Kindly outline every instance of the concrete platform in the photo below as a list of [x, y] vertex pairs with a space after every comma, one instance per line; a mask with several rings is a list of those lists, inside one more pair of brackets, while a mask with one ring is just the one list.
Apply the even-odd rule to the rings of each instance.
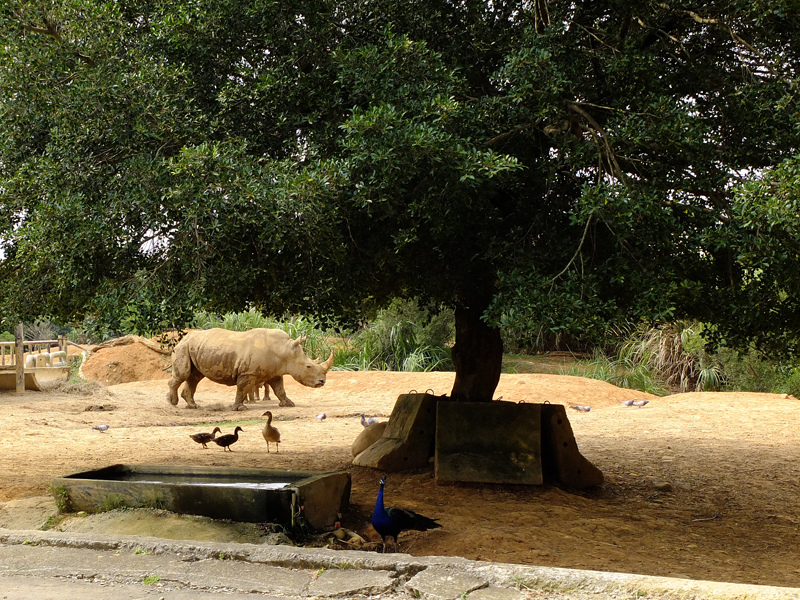
[[360, 600], [378, 596], [383, 600], [406, 600], [410, 597], [425, 600], [604, 600], [640, 597], [667, 599], [699, 598], [717, 600], [749, 599], [754, 600], [800, 599], [800, 589], [724, 583], [615, 573], [493, 563], [446, 557], [413, 557], [409, 555], [248, 544], [224, 544], [169, 541], [151, 537], [86, 535], [0, 529], [0, 589], [5, 600], [36, 600], [91, 597], [95, 600], [121, 600], [167, 598], [171, 600], [225, 598], [281, 597], [285, 600], [344, 597]]
[[[41, 391], [41, 384], [59, 380], [66, 381], [69, 377], [70, 371], [70, 367], [40, 367], [42, 368], [28, 369], [25, 370], [25, 386], [26, 390]], [[0, 369], [0, 390], [16, 390], [16, 371], [12, 368]]]

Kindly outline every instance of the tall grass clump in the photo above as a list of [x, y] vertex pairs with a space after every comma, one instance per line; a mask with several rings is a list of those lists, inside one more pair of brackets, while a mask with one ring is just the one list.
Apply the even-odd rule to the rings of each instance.
[[394, 299], [387, 308], [379, 311], [374, 319], [349, 339], [348, 349], [342, 351], [344, 369], [359, 370], [429, 371], [453, 369], [450, 347], [454, 338], [454, 316], [451, 310], [420, 306], [416, 300]]
[[568, 369], [567, 374], [605, 381], [620, 388], [634, 389], [658, 396], [664, 396], [670, 394], [670, 389], [655, 371], [642, 362], [636, 362], [629, 357], [618, 358], [610, 357], [603, 352], [598, 350], [594, 355], [592, 359], [580, 361]]
[[570, 370], [570, 374], [602, 379], [618, 386], [637, 389], [659, 395], [670, 392], [707, 391], [729, 390], [789, 394], [800, 398], [800, 364], [795, 357], [782, 361], [770, 358], [753, 348], [735, 350], [721, 345], [712, 350], [705, 340], [706, 326], [700, 323], [676, 322], [651, 327], [643, 325], [635, 329], [623, 343], [611, 355], [598, 351], [590, 361], [582, 361]]
[[621, 345], [618, 353], [620, 360], [628, 361], [633, 364], [643, 364], [653, 371], [656, 377], [664, 381], [665, 385], [672, 390], [683, 392], [690, 391], [718, 391], [725, 385], [725, 375], [722, 366], [717, 359], [706, 351], [705, 341], [702, 336], [703, 326], [697, 323], [677, 322], [661, 324], [655, 327], [643, 325], [637, 328], [631, 337]]
[[610, 356], [599, 350], [590, 361], [583, 361], [571, 369], [570, 373], [604, 380], [620, 387], [636, 389], [656, 395], [665, 395], [671, 392], [714, 390], [722, 389], [726, 382], [725, 373], [718, 359], [706, 351], [702, 333], [702, 326], [694, 323], [677, 322], [661, 324], [655, 327], [643, 324], [635, 328]]

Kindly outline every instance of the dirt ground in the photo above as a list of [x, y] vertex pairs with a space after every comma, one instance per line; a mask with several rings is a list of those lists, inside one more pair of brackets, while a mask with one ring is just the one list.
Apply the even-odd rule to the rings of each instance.
[[[440, 520], [444, 528], [428, 532], [406, 532], [400, 536], [400, 550], [415, 555], [446, 555], [493, 561], [800, 587], [800, 401], [792, 397], [747, 393], [689, 393], [660, 398], [584, 378], [543, 374], [503, 374], [495, 396], [508, 401], [545, 402], [591, 406], [591, 412], [568, 411], [580, 451], [604, 473], [606, 481], [600, 488], [580, 493], [551, 486], [437, 485], [430, 469], [389, 475], [386, 492], [388, 505], [402, 506]], [[286, 377], [287, 393], [298, 406], [281, 409], [275, 400], [252, 405], [244, 412], [232, 413], [234, 389], [202, 381], [197, 390], [198, 411], [166, 403], [166, 359], [139, 344], [96, 351], [83, 367], [86, 377], [105, 384], [20, 394], [0, 391], [0, 502], [42, 495], [53, 477], [120, 463], [174, 464], [349, 471], [353, 479], [351, 502], [342, 525], [363, 532], [373, 507], [381, 472], [352, 466], [351, 443], [362, 430], [358, 413], [388, 418], [398, 395], [412, 390], [448, 394], [454, 373], [331, 372], [324, 388], [310, 390]], [[230, 454], [213, 445], [205, 451], [187, 435], [212, 428], [206, 424], [223, 422], [223, 434], [244, 420], [242, 435]], [[267, 453], [261, 433], [260, 415], [270, 408], [283, 437], [279, 453]], [[620, 400], [649, 398], [644, 408], [624, 407]], [[98, 424], [111, 425], [105, 434], [91, 428]], [[326, 412], [324, 422], [314, 416]]]

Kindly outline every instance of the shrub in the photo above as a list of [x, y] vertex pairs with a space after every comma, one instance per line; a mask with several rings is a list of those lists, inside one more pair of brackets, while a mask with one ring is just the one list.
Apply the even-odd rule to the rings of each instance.
[[359, 370], [373, 369], [380, 370], [414, 371], [448, 370], [453, 368], [449, 346], [454, 338], [454, 318], [453, 311], [434, 307], [420, 307], [416, 300], [394, 299], [386, 309], [380, 310], [374, 320], [356, 334], [351, 341], [353, 347], [348, 356], [344, 368]]
[[669, 388], [653, 369], [644, 362], [637, 362], [630, 357], [622, 358], [610, 358], [601, 351], [597, 351], [592, 359], [580, 361], [568, 370], [566, 374], [602, 380], [622, 388], [634, 389], [659, 396], [664, 396], [670, 393]]

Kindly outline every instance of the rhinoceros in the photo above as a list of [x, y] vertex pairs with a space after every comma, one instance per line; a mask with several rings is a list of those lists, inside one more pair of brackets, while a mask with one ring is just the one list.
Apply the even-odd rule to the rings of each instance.
[[327, 373], [333, 363], [333, 351], [326, 361], [313, 360], [306, 356], [302, 348], [303, 338], [293, 339], [282, 330], [261, 328], [238, 332], [215, 328], [191, 332], [175, 346], [172, 359], [172, 371], [167, 398], [172, 405], [178, 405], [178, 388], [186, 382], [181, 394], [189, 408], [198, 408], [193, 398], [198, 384], [205, 376], [216, 383], [237, 387], [233, 410], [241, 409], [248, 394], [258, 386], [269, 382], [284, 407], [294, 405], [286, 396], [283, 384], [283, 376], [288, 374], [301, 384], [311, 387], [320, 387], [324, 385]]

